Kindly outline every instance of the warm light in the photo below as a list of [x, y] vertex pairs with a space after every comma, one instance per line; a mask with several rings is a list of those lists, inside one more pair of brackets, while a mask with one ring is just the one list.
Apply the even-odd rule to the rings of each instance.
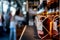
[[52, 35], [52, 22], [50, 22], [50, 38]]
[[34, 10], [37, 10], [35, 7]]
[[48, 13], [49, 12], [46, 12], [46, 16]]

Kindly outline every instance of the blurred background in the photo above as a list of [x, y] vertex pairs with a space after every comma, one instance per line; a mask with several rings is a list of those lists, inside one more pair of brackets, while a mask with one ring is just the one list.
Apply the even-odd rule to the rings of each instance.
[[[12, 39], [10, 38], [10, 35], [12, 33], [13, 30], [12, 29], [13, 27], [16, 27], [14, 26], [14, 23], [11, 23], [11, 20], [14, 20], [14, 18], [13, 17], [15, 16], [15, 14], [17, 14], [18, 15], [19, 13], [21, 13], [21, 15], [23, 15], [24, 18], [26, 18], [26, 13], [28, 12], [26, 11], [26, 0], [0, 0], [0, 26], [1, 28], [0, 29], [1, 31], [0, 31], [0, 40], [9, 40], [10, 39], [10, 40], [14, 40], [13, 38]], [[16, 13], [16, 12], [19, 9], [19, 12]], [[11, 24], [13, 25], [13, 27], [11, 27]], [[16, 28], [15, 28], [15, 31], [16, 31]], [[16, 33], [16, 32], [13, 32]], [[25, 21], [27, 21], [25, 20]], [[12, 30], [12, 31], [11, 31]], [[13, 34], [14, 35], [14, 34]], [[16, 35], [16, 34], [15, 35]], [[12, 37], [12, 36], [11, 37]]]
[[[37, 19], [39, 19], [39, 17], [41, 17], [42, 16], [43, 18], [45, 18], [49, 16], [53, 19], [54, 17], [57, 17], [55, 18], [57, 20], [57, 25], [59, 26], [57, 27], [58, 33], [59, 33], [60, 30], [59, 29], [60, 28], [60, 23], [59, 23], [60, 21], [59, 18], [60, 18], [60, 16], [59, 16], [59, 0], [0, 0], [0, 40], [5, 40], [6, 39], [6, 40], [9, 40], [10, 39], [10, 40], [19, 40], [19, 38], [22, 38], [20, 40], [40, 40], [41, 38], [38, 37], [38, 32], [37, 32], [38, 30], [36, 25], [37, 25], [36, 19], [35, 19], [36, 16], [38, 16], [38, 18]], [[45, 30], [44, 32], [46, 32], [43, 36], [40, 37], [44, 37], [46, 34], [48, 34], [48, 36], [51, 34], [48, 34], [48, 32], [46, 31], [46, 29], [48, 30], [47, 27], [45, 27], [46, 29], [43, 28], [43, 30]], [[46, 21], [45, 21], [45, 19], [44, 19], [43, 26], [45, 24]], [[17, 33], [15, 34], [16, 35], [16, 37], [12, 36], [12, 35], [14, 35], [14, 33]], [[54, 40], [56, 38], [58, 40], [58, 37], [53, 37]], [[27, 25], [26, 29], [25, 29], [25, 31], [24, 31], [25, 25]], [[50, 29], [50, 27], [48, 27]], [[23, 31], [25, 32], [23, 33]], [[23, 36], [21, 37], [21, 35]], [[47, 36], [45, 38], [46, 39]], [[12, 29], [14, 29], [12, 30]], [[58, 35], [59, 36], [59, 34]], [[50, 37], [52, 39], [52, 38]], [[16, 23], [16, 24], [15, 24]], [[39, 24], [39, 23], [38, 24]], [[50, 32], [50, 31], [49, 31]], [[23, 35], [22, 34], [23, 34]], [[11, 37], [10, 37], [11, 36]]]

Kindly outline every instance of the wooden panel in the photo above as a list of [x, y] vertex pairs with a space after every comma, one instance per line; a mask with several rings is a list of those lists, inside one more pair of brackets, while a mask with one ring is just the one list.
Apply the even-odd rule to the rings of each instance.
[[19, 40], [19, 39], [24, 28], [24, 26], [20, 27], [17, 26], [16, 33], [17, 40]]

